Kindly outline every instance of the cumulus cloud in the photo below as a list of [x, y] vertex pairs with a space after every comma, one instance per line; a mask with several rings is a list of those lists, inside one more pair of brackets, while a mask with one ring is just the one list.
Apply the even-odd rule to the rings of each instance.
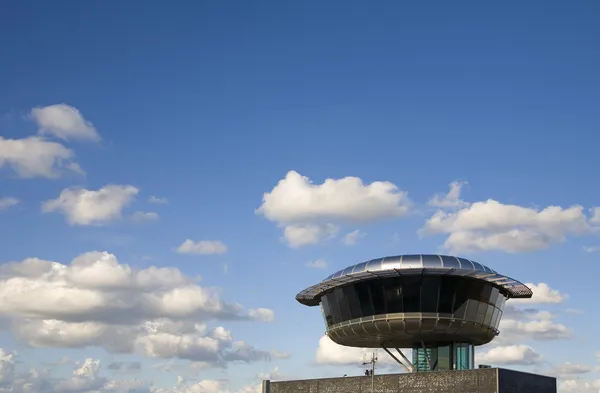
[[75, 159], [75, 155], [73, 151], [58, 143], [45, 140], [38, 137], [30, 137], [22, 139], [7, 139], [0, 136], [0, 169], [6, 165], [12, 169], [19, 177], [24, 178], [44, 177], [49, 178], [54, 178], [58, 177], [66, 171], [73, 172], [79, 174], [85, 174]]
[[42, 205], [42, 210], [44, 213], [55, 212], [59, 212], [65, 215], [68, 223], [72, 225], [102, 225], [112, 221], [121, 219], [123, 209], [132, 202], [139, 191], [136, 187], [129, 185], [109, 185], [97, 190], [89, 190], [81, 188], [70, 188], [64, 189], [56, 199], [46, 201]]
[[17, 198], [9, 197], [4, 197], [0, 198], [0, 211], [6, 210], [20, 203], [20, 202]]
[[366, 222], [401, 217], [410, 211], [410, 203], [406, 193], [390, 182], [376, 181], [366, 185], [359, 177], [346, 177], [339, 179], [327, 179], [321, 184], [315, 184], [309, 179], [291, 170], [272, 190], [263, 195], [263, 204], [255, 211], [284, 228], [284, 237], [292, 247], [296, 247], [314, 244], [332, 234], [331, 228], [342, 223]]
[[576, 379], [565, 379], [559, 382], [558, 389], [560, 393], [565, 393], [569, 392], [578, 393], [597, 393], [600, 389], [600, 379], [588, 381]]
[[257, 350], [246, 343], [234, 341], [230, 332], [222, 327], [207, 329], [206, 320], [258, 320], [267, 321], [274, 318], [272, 311], [265, 308], [250, 309], [246, 314], [240, 305], [222, 301], [218, 289], [199, 286], [194, 279], [187, 277], [176, 268], [157, 268], [135, 269], [120, 263], [114, 255], [104, 252], [90, 252], [75, 258], [70, 265], [33, 258], [0, 265], [0, 318], [7, 321], [13, 335], [19, 341], [35, 347], [101, 347], [112, 353], [136, 353], [155, 358], [178, 358], [206, 362], [214, 366], [224, 366], [229, 362], [248, 362], [269, 358], [270, 352]]
[[538, 363], [542, 360], [542, 356], [532, 348], [530, 346], [522, 345], [511, 345], [509, 346], [502, 346], [494, 348], [482, 353], [476, 353], [476, 362], [481, 363], [495, 365], [533, 365]]
[[295, 248], [317, 244], [323, 240], [334, 237], [339, 232], [339, 227], [336, 225], [328, 223], [329, 224], [297, 224], [289, 225], [284, 228], [284, 239], [290, 247]]
[[591, 228], [581, 206], [573, 206], [566, 208], [555, 206], [550, 206], [540, 210], [516, 205], [507, 205], [492, 199], [465, 205], [461, 209], [448, 211], [443, 209], [438, 210], [425, 224], [418, 232], [422, 235], [447, 234], [444, 244], [445, 248], [454, 252], [485, 251], [497, 250], [512, 253], [524, 252], [545, 249], [554, 244], [563, 242], [569, 235], [581, 235], [590, 233]]
[[215, 240], [203, 240], [196, 242], [190, 239], [187, 239], [176, 249], [177, 253], [186, 254], [199, 254], [204, 255], [219, 254], [223, 254], [228, 251], [227, 247], [223, 242]]
[[586, 374], [590, 372], [594, 369], [591, 365], [580, 364], [567, 362], [555, 367], [553, 371], [555, 375], [556, 375], [560, 378], [568, 377], [569, 376]]
[[95, 127], [90, 122], [85, 119], [77, 108], [64, 104], [56, 104], [43, 107], [38, 107], [31, 110], [30, 116], [35, 121], [38, 126], [38, 133], [41, 135], [51, 135], [64, 140], [76, 139], [83, 140], [99, 141], [100, 137]]
[[249, 317], [255, 320], [261, 321], [264, 322], [273, 322], [275, 319], [274, 311], [271, 310], [266, 308], [258, 308], [254, 309], [250, 309], [248, 312]]
[[569, 296], [559, 291], [560, 290], [552, 289], [547, 283], [541, 282], [537, 284], [531, 283], [524, 284], [529, 287], [533, 291], [533, 296], [528, 299], [515, 299], [511, 300], [515, 305], [532, 304], [559, 304], [564, 302]]
[[526, 321], [522, 321], [510, 319], [502, 319], [499, 326], [500, 334], [498, 343], [510, 342], [516, 340], [528, 339], [545, 341], [554, 340], [567, 339], [571, 337], [571, 332], [564, 324], [555, 323], [549, 319], [545, 319]]
[[446, 195], [436, 194], [428, 201], [428, 205], [440, 208], [458, 208], [465, 207], [469, 205], [468, 203], [460, 199], [462, 188], [468, 183], [464, 181], [455, 181], [449, 184], [449, 191]]
[[[379, 351], [378, 358], [378, 363], [379, 367], [384, 366], [390, 366], [400, 368], [400, 365], [388, 355], [379, 349], [359, 348], [342, 346], [332, 341], [327, 335], [321, 337], [316, 353], [315, 360], [317, 364], [329, 365], [346, 366], [354, 365], [358, 367], [362, 367], [362, 363], [366, 360], [370, 360], [371, 356], [374, 351]], [[405, 350], [403, 352], [410, 361], [412, 352]]]
[[366, 233], [364, 233], [359, 230], [355, 230], [353, 231], [348, 233], [343, 237], [342, 241], [345, 245], [349, 246], [356, 245], [360, 239], [364, 237]]
[[318, 259], [316, 260], [307, 262], [305, 265], [307, 267], [317, 269], [327, 269], [328, 267], [328, 263], [326, 260], [322, 259]]

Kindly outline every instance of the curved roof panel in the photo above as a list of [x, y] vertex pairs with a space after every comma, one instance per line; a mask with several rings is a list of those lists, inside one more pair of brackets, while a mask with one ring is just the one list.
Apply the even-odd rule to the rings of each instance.
[[443, 255], [422, 254], [424, 255], [403, 255], [380, 258], [360, 263], [341, 270], [327, 277], [320, 283], [312, 286], [299, 293], [295, 298], [300, 302], [306, 305], [318, 305], [320, 297], [325, 293], [337, 287], [354, 282], [381, 277], [428, 274], [448, 275], [469, 277], [486, 281], [504, 290], [510, 298], [530, 298], [533, 294], [528, 287], [518, 281], [498, 273], [494, 270], [482, 264], [465, 258]]

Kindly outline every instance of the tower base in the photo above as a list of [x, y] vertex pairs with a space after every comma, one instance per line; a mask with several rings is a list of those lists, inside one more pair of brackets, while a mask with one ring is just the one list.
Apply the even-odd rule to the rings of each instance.
[[263, 381], [263, 393], [379, 393], [501, 393], [557, 393], [557, 378], [504, 369], [492, 368], [459, 371], [420, 372], [414, 373], [377, 375], [373, 378], [364, 376], [275, 382]]

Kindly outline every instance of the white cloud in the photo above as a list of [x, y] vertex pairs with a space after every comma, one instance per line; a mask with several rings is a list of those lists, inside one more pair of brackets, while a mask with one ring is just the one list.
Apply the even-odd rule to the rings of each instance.
[[273, 311], [269, 309], [265, 308], [258, 308], [254, 309], [249, 309], [248, 314], [252, 319], [264, 322], [271, 322], [275, 321], [275, 316]]
[[176, 268], [157, 268], [135, 269], [119, 262], [114, 255], [104, 252], [90, 252], [77, 257], [68, 265], [32, 258], [0, 265], [0, 316], [18, 341], [36, 347], [65, 347], [69, 348], [100, 347], [110, 352], [129, 353], [134, 352], [148, 357], [188, 359], [222, 367], [231, 362], [249, 362], [267, 359], [272, 353], [255, 349], [247, 343], [234, 341], [230, 332], [221, 326], [210, 330], [202, 323], [209, 320], [257, 320], [268, 321], [274, 318], [272, 311], [264, 308], [251, 309], [246, 314], [240, 305], [223, 301], [220, 297], [218, 289], [198, 286], [194, 279], [185, 276]]
[[148, 198], [148, 202], [154, 204], [168, 204], [168, 199], [164, 197], [161, 197], [151, 196]]
[[317, 244], [323, 240], [330, 238], [336, 235], [339, 229], [339, 227], [333, 224], [295, 224], [293, 225], [289, 225], [284, 228], [284, 239], [290, 247], [295, 248], [303, 247], [304, 246]]
[[307, 262], [305, 265], [307, 267], [317, 269], [326, 269], [328, 268], [328, 264], [326, 260], [322, 259], [318, 259], [316, 260]]
[[72, 225], [101, 225], [112, 221], [121, 219], [123, 209], [132, 202], [139, 191], [136, 187], [129, 185], [108, 185], [98, 190], [89, 190], [81, 188], [68, 188], [63, 190], [58, 198], [44, 202], [42, 205], [42, 211], [46, 213], [51, 212], [60, 212], [65, 215], [68, 223]]
[[357, 244], [358, 240], [367, 235], [358, 229], [348, 233], [343, 237], [342, 241], [345, 245], [350, 246]]
[[589, 381], [582, 380], [576, 379], [566, 379], [559, 382], [558, 391], [561, 393], [573, 392], [574, 393], [597, 393], [600, 389], [600, 379]]
[[486, 201], [474, 203], [457, 211], [446, 212], [440, 209], [430, 218], [419, 232], [421, 235], [448, 234], [443, 247], [454, 252], [481, 251], [498, 250], [511, 253], [525, 252], [544, 249], [554, 244], [563, 242], [569, 235], [580, 235], [590, 233], [591, 229], [581, 206], [574, 206], [564, 209], [558, 206], [549, 206], [542, 210], [514, 205], [506, 205], [491, 199]]
[[512, 345], [508, 346], [502, 346], [491, 349], [483, 353], [476, 353], [476, 362], [479, 363], [495, 365], [531, 365], [539, 363], [542, 359], [542, 356], [529, 346], [523, 345]]
[[590, 372], [594, 369], [592, 366], [588, 365], [567, 362], [556, 367], [553, 372], [561, 378], [566, 376], [573, 375], [578, 375], [585, 374]]
[[0, 136], [0, 169], [5, 165], [10, 166], [19, 177], [26, 178], [40, 177], [53, 178], [59, 177], [65, 170], [80, 174], [85, 174], [78, 163], [74, 161], [75, 155], [73, 151], [58, 143], [45, 140], [38, 137], [30, 137], [22, 139], [6, 139]]
[[40, 135], [51, 135], [64, 140], [76, 139], [85, 140], [99, 141], [100, 137], [95, 128], [89, 121], [85, 120], [79, 110], [71, 106], [64, 104], [56, 104], [32, 109], [30, 116], [37, 124], [39, 129], [38, 131]]
[[600, 246], [584, 246], [582, 250], [588, 253], [594, 253], [600, 251]]
[[560, 292], [560, 291], [552, 288], [546, 283], [541, 282], [537, 284], [531, 283], [524, 284], [532, 290], [533, 294], [532, 298], [526, 299], [514, 299], [510, 301], [515, 305], [528, 304], [559, 304], [564, 302], [568, 297], [568, 295]]
[[444, 195], [437, 194], [432, 197], [428, 202], [429, 205], [440, 208], [460, 208], [465, 207], [469, 205], [468, 203], [460, 199], [462, 188], [468, 183], [464, 181], [455, 181], [449, 184], [449, 192]]
[[220, 254], [225, 254], [228, 250], [227, 246], [223, 242], [215, 240], [203, 240], [196, 242], [190, 239], [186, 239], [177, 249], [176, 252], [183, 254], [199, 254], [203, 255]]
[[4, 198], [0, 198], [0, 211], [9, 209], [9, 208], [14, 206], [20, 203], [21, 202], [17, 199], [12, 197], [2, 197]]
[[[388, 355], [379, 349], [360, 348], [343, 346], [337, 344], [331, 340], [327, 335], [321, 337], [316, 353], [315, 362], [318, 364], [336, 365], [345, 366], [354, 365], [362, 368], [362, 364], [365, 360], [369, 361], [373, 352], [378, 350], [378, 363], [379, 367], [386, 366], [401, 367]], [[411, 351], [402, 351], [410, 361], [411, 358]]]
[[511, 319], [501, 319], [499, 327], [500, 335], [498, 343], [510, 342], [517, 339], [524, 340], [522, 339], [543, 340], [552, 340], [567, 339], [571, 337], [571, 332], [565, 325], [555, 323], [551, 320], [545, 319], [526, 321], [525, 322]]
[[401, 217], [408, 213], [411, 205], [406, 193], [390, 182], [378, 181], [365, 185], [361, 179], [356, 177], [347, 177], [339, 179], [327, 179], [321, 184], [314, 184], [307, 178], [294, 171], [290, 171], [272, 190], [263, 195], [263, 204], [255, 211], [284, 228], [284, 236], [290, 246], [297, 247], [315, 244], [332, 234], [332, 228], [336, 228], [335, 233], [340, 223], [366, 222]]
[[289, 359], [291, 356], [291, 354], [289, 353], [273, 350], [271, 351], [271, 355], [273, 358], [282, 359]]
[[136, 211], [131, 215], [131, 219], [135, 222], [142, 223], [142, 222], [155, 221], [159, 219], [160, 218], [158, 214], [159, 213], [154, 212]]

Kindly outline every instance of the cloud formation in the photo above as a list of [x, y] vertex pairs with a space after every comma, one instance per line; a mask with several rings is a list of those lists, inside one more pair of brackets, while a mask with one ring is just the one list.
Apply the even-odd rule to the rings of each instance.
[[85, 119], [77, 108], [64, 104], [56, 104], [43, 107], [38, 107], [31, 110], [30, 116], [36, 123], [38, 127], [38, 133], [41, 135], [49, 135], [64, 140], [70, 140], [75, 139], [82, 140], [99, 141], [100, 137], [95, 127], [90, 122]]
[[202, 240], [196, 242], [190, 239], [187, 239], [176, 249], [177, 253], [184, 254], [196, 254], [203, 255], [224, 254], [228, 251], [227, 247], [223, 242], [216, 240]]
[[42, 205], [42, 210], [44, 213], [59, 212], [65, 215], [67, 222], [71, 225], [77, 225], [81, 226], [92, 225], [102, 225], [122, 218], [122, 212], [124, 208], [132, 202], [140, 189], [130, 185], [108, 185], [97, 190], [89, 190], [82, 188], [70, 188], [64, 189], [56, 199], [46, 201]]
[[0, 317], [16, 339], [33, 347], [62, 347], [79, 348], [96, 346], [113, 353], [134, 353], [153, 358], [177, 358], [205, 362], [212, 366], [224, 367], [230, 362], [249, 362], [268, 359], [271, 352], [258, 350], [246, 343], [234, 340], [230, 331], [222, 327], [209, 328], [206, 323], [210, 321], [243, 320], [256, 320], [269, 322], [274, 320], [274, 312], [265, 308], [250, 309], [246, 314], [241, 305], [221, 300], [218, 289], [198, 285], [196, 280], [182, 274], [178, 269], [152, 267], [144, 269], [135, 269], [120, 263], [114, 255], [104, 252], [89, 252], [76, 257], [70, 265], [33, 258], [0, 265]]
[[78, 174], [84, 174], [84, 172], [75, 160], [75, 155], [73, 151], [58, 143], [50, 141], [37, 137], [30, 137], [22, 139], [7, 139], [0, 136], [0, 169], [5, 166], [10, 167], [20, 178], [33, 178], [37, 177], [56, 178], [68, 171]]
[[284, 229], [284, 237], [292, 247], [296, 247], [314, 244], [335, 233], [340, 223], [363, 223], [405, 216], [409, 211], [411, 205], [406, 193], [390, 182], [376, 181], [366, 185], [359, 177], [346, 177], [339, 179], [327, 179], [321, 184], [314, 184], [310, 179], [291, 170], [272, 190], [263, 195], [263, 204], [255, 211]]
[[542, 360], [542, 356], [531, 347], [524, 345], [511, 345], [507, 346], [499, 346], [482, 353], [480, 352], [476, 353], [476, 362], [479, 363], [494, 365], [533, 365], [538, 363]]
[[454, 182], [449, 193], [444, 199], [433, 197], [439, 207], [451, 206], [460, 208], [451, 210], [440, 208], [418, 232], [422, 235], [447, 234], [444, 247], [452, 252], [487, 251], [500, 251], [515, 253], [546, 249], [552, 245], [565, 241], [568, 236], [588, 234], [592, 231], [582, 206], [575, 205], [567, 208], [552, 206], [540, 209], [515, 205], [507, 205], [492, 199], [471, 204], [460, 201], [460, 187]]

